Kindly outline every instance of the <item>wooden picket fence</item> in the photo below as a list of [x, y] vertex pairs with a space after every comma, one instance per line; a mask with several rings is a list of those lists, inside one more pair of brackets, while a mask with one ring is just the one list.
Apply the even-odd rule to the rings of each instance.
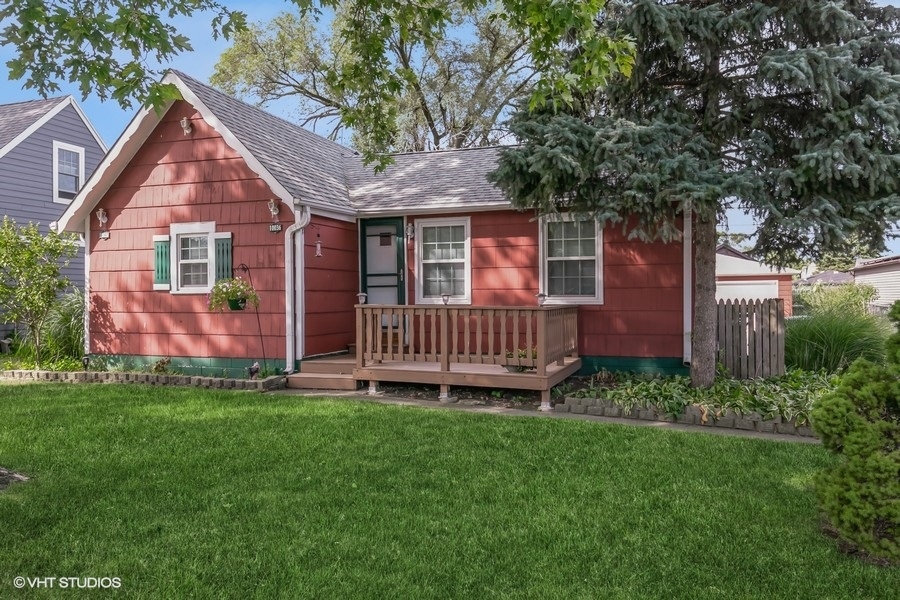
[[732, 376], [741, 379], [777, 376], [785, 374], [784, 345], [785, 333], [784, 302], [781, 298], [761, 300], [719, 300], [717, 307], [717, 337], [718, 359]]

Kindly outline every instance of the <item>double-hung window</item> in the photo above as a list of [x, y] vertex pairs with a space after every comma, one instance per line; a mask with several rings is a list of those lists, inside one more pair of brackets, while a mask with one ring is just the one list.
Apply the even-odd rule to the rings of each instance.
[[458, 304], [471, 304], [471, 264], [470, 219], [465, 217], [452, 219], [421, 219], [416, 221], [416, 245], [418, 282], [416, 288], [416, 303], [421, 304], [441, 304], [446, 294], [449, 303]]
[[54, 174], [53, 185], [53, 198], [55, 202], [68, 204], [77, 194], [84, 182], [84, 148], [60, 142], [53, 141], [53, 170]]
[[597, 222], [592, 218], [575, 214], [563, 214], [541, 219], [541, 292], [545, 294], [546, 304], [595, 304], [602, 303], [602, 231]]
[[209, 292], [216, 280], [232, 276], [231, 237], [230, 232], [216, 232], [216, 222], [176, 223], [171, 225], [169, 235], [154, 235], [155, 260], [154, 289], [169, 290], [173, 293], [188, 294]]

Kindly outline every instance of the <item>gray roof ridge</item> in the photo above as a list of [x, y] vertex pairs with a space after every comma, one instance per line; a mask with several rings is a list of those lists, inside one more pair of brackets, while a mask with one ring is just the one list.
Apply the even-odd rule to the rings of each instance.
[[168, 69], [173, 73], [183, 80], [187, 80], [190, 85], [199, 85], [234, 102], [239, 103], [259, 113], [269, 119], [273, 119], [283, 123], [301, 135], [310, 136], [320, 143], [324, 141], [346, 152], [351, 156], [357, 154], [355, 150], [342, 145], [326, 137], [306, 129], [296, 123], [263, 109], [259, 106], [250, 103], [226, 93], [216, 88], [215, 87], [177, 69]]
[[56, 96], [45, 98], [41, 98], [5, 103], [0, 104], [0, 107], [6, 108], [7, 107], [12, 107], [18, 105], [36, 103], [50, 103], [57, 104], [69, 98], [71, 95], [65, 95], [61, 96]]

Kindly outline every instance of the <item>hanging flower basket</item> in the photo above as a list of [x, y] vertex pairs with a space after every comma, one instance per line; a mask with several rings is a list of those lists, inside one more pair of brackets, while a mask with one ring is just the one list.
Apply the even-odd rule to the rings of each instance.
[[214, 285], [208, 297], [208, 308], [213, 311], [223, 311], [227, 308], [233, 310], [243, 310], [249, 304], [253, 306], [259, 306], [259, 297], [256, 291], [249, 282], [239, 277], [218, 280]]

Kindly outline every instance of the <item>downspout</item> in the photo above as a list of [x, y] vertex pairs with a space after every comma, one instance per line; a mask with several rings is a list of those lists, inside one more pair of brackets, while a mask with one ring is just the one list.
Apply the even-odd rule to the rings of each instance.
[[295, 254], [297, 246], [302, 249], [302, 240], [299, 244], [295, 243], [295, 237], [298, 233], [302, 236], [303, 228], [307, 226], [311, 217], [309, 207], [300, 205], [299, 200], [294, 198], [294, 208], [295, 222], [285, 230], [285, 285], [286, 363], [285, 372], [290, 373], [294, 371], [294, 365], [297, 358], [296, 353], [296, 318], [302, 318], [302, 313], [298, 315], [296, 299], [298, 295], [296, 271], [296, 258]]
[[690, 364], [692, 357], [692, 334], [693, 312], [693, 252], [692, 229], [692, 208], [689, 200], [684, 210], [683, 223], [683, 364]]

